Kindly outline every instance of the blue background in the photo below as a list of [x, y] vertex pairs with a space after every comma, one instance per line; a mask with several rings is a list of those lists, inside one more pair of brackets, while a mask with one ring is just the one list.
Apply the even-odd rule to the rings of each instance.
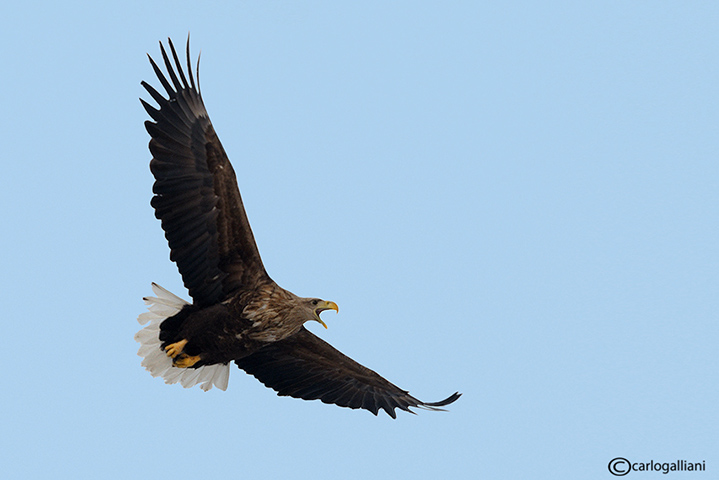
[[[0, 7], [2, 171], [0, 185], [2, 212], [0, 299], [3, 311], [0, 467], [3, 478], [548, 478], [611, 478], [606, 465], [615, 456], [643, 462], [706, 461], [707, 471], [670, 478], [710, 478], [719, 472], [717, 403], [719, 162], [719, 5], [709, 2], [224, 2], [213, 5], [175, 0], [171, 2], [6, 2]], [[309, 327], [339, 349], [426, 401], [436, 401], [459, 389], [465, 395], [445, 413], [400, 414], [399, 419], [280, 397], [234, 367], [227, 392], [170, 387], [141, 369], [134, 336], [152, 280], [187, 298], [150, 203], [152, 181], [140, 79], [158, 85], [144, 53], [159, 57], [157, 41], [171, 36], [182, 46], [190, 30], [193, 55], [202, 50], [201, 75], [204, 101], [236, 171], [250, 221], [269, 274], [296, 294], [336, 300], [341, 312], [324, 314], [330, 330]], [[657, 478], [658, 473], [634, 473], [628, 477]]]

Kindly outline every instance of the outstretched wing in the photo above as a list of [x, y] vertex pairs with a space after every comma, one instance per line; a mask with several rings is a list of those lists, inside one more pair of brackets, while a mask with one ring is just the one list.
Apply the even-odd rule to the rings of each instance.
[[170, 258], [177, 264], [185, 285], [197, 305], [210, 305], [221, 301], [239, 288], [270, 280], [264, 268], [243, 206], [234, 171], [210, 121], [200, 93], [199, 82], [199, 56], [197, 66], [197, 85], [191, 69], [188, 37], [186, 54], [189, 83], [183, 71], [172, 41], [168, 39], [176, 72], [161, 42], [161, 53], [171, 84], [150, 56], [150, 62], [168, 97], [164, 97], [143, 80], [142, 84], [159, 106], [159, 111], [141, 99], [142, 104], [154, 122], [146, 120], [145, 125], [151, 137], [149, 147], [153, 157], [150, 167], [155, 179], [151, 204], [160, 220], [171, 250]]
[[395, 408], [399, 408], [412, 413], [409, 407], [416, 407], [437, 410], [457, 400], [461, 394], [456, 393], [441, 402], [424, 403], [388, 381], [375, 372], [361, 365], [302, 327], [298, 333], [286, 339], [270, 344], [249, 356], [235, 361], [239, 367], [255, 377], [266, 386], [276, 390], [280, 396], [290, 396], [307, 400], [319, 399], [324, 402], [354, 409], [363, 408], [377, 415], [380, 408], [385, 410], [392, 418], [396, 418]]

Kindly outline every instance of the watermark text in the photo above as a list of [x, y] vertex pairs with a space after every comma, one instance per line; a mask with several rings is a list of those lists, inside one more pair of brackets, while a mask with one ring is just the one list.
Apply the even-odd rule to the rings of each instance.
[[655, 472], [664, 474], [668, 474], [674, 472], [702, 472], [706, 471], [705, 459], [699, 462], [692, 462], [682, 459], [669, 462], [659, 462], [652, 460], [645, 462], [632, 462], [626, 458], [622, 457], [616, 457], [609, 462], [608, 467], [610, 473], [616, 476], [624, 476], [632, 472]]

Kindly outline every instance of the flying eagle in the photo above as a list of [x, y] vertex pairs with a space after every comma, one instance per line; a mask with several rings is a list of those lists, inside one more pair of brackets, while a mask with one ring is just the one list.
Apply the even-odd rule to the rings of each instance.
[[146, 121], [145, 126], [151, 137], [149, 148], [153, 157], [149, 166], [155, 178], [152, 203], [170, 247], [170, 259], [176, 263], [193, 303], [188, 303], [155, 284], [153, 290], [157, 296], [144, 298], [149, 310], [137, 319], [142, 325], [150, 323], [135, 335], [143, 365], [154, 376], [160, 376], [168, 383], [180, 383], [186, 388], [198, 384], [206, 391], [214, 385], [224, 391], [228, 385], [230, 361], [281, 395], [368, 410], [376, 415], [382, 408], [394, 419], [396, 407], [411, 412], [410, 407], [438, 410], [460, 398], [458, 392], [434, 404], [423, 402], [343, 354], [304, 328], [305, 321], [316, 321], [327, 328], [319, 314], [326, 310], [338, 310], [336, 303], [315, 298], [302, 298], [278, 286], [265, 271], [243, 206], [234, 171], [209, 119], [199, 88], [199, 56], [197, 62], [197, 80], [193, 77], [188, 37], [186, 52], [188, 76], [184, 73], [172, 41], [168, 39], [174, 67], [162, 43], [160, 49], [170, 81], [148, 54], [149, 60], [168, 98], [144, 81], [142, 85], [158, 105], [159, 110], [141, 99], [142, 104], [153, 121]]

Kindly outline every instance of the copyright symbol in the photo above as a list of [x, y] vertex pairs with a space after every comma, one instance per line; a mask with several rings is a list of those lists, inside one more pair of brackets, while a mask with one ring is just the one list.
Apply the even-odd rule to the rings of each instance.
[[608, 467], [610, 473], [616, 476], [623, 476], [628, 474], [630, 470], [630, 461], [622, 457], [618, 457], [613, 459], [609, 462]]

